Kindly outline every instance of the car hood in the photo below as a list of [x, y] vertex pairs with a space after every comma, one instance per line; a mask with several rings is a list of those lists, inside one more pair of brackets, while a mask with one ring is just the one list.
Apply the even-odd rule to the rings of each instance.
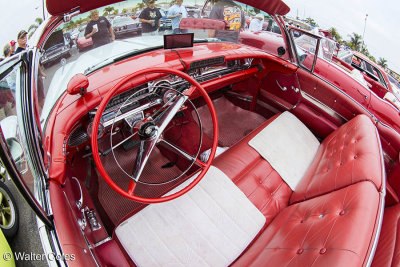
[[[70, 12], [76, 10], [80, 10], [81, 13], [83, 13], [103, 6], [119, 2], [122, 0], [73, 0], [69, 1], [51, 0], [46, 0], [46, 6], [49, 13], [54, 16], [58, 15], [62, 15]], [[290, 9], [283, 1], [279, 0], [262, 0], [264, 1], [256, 0], [239, 0], [239, 2], [249, 5], [264, 11], [272, 15], [284, 15], [288, 13]]]
[[46, 121], [48, 116], [59, 98], [66, 90], [68, 83], [73, 76], [78, 73], [84, 73], [89, 68], [93, 66], [94, 64], [99, 63], [99, 58], [104, 58], [104, 55], [111, 59], [115, 58], [126, 53], [149, 48], [149, 43], [151, 43], [154, 47], [163, 45], [163, 38], [156, 36], [143, 36], [134, 38], [126, 39], [123, 41], [116, 41], [89, 51], [83, 54], [73, 61], [59, 68], [55, 73], [50, 84], [43, 108], [43, 111], [40, 119], [42, 122]]

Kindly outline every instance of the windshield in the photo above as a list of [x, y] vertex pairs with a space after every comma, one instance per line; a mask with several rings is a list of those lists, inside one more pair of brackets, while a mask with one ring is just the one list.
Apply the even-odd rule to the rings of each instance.
[[[202, 11], [206, 0], [185, 0], [181, 6], [169, 2], [156, 2], [145, 5], [141, 0], [131, 0], [99, 8], [94, 11], [85, 13], [72, 17], [71, 21], [60, 24], [54, 31], [58, 33], [58, 39], [62, 39], [61, 33], [72, 38], [64, 38], [64, 44], [56, 49], [54, 45], [62, 42], [56, 42], [50, 38], [43, 46], [39, 72], [40, 77], [38, 87], [43, 89], [40, 97], [41, 123], [45, 124], [51, 111], [59, 98], [66, 90], [68, 82], [75, 74], [82, 73], [88, 75], [103, 67], [139, 53], [163, 48], [164, 40], [164, 35], [188, 33], [194, 33], [194, 43], [209, 42], [239, 42], [241, 32], [248, 31], [250, 23], [257, 16], [263, 18], [261, 25], [267, 25], [261, 30], [271, 31], [272, 17], [265, 13], [250, 6], [228, 0], [212, 1], [213, 4], [207, 4], [202, 15]], [[218, 23], [208, 23], [210, 19], [218, 20]], [[202, 20], [202, 24], [195, 20]]]

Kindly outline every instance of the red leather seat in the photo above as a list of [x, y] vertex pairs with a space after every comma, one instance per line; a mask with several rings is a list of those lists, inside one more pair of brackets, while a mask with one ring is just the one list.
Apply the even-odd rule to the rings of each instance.
[[385, 210], [380, 237], [377, 249], [371, 266], [378, 267], [400, 266], [400, 230], [399, 226], [400, 220], [400, 203], [398, 205], [391, 207], [385, 209]]
[[290, 203], [295, 203], [301, 201], [333, 191], [361, 181], [371, 181], [376, 186], [377, 190], [381, 191], [384, 177], [382, 155], [379, 138], [376, 128], [368, 117], [364, 115], [359, 115], [332, 133], [322, 142], [312, 163], [305, 175], [296, 188], [290, 199]]
[[227, 25], [224, 21], [211, 19], [199, 18], [182, 18], [180, 22], [180, 26], [178, 26], [182, 29], [206, 29], [223, 30], [225, 29]]
[[230, 148], [220, 156], [215, 159], [213, 164], [227, 175], [245, 194], [254, 205], [263, 213], [266, 218], [266, 224], [269, 224], [276, 215], [284, 208], [288, 205], [289, 199], [292, 191], [288, 185], [283, 181], [281, 177], [272, 167], [267, 161], [262, 158], [258, 152], [248, 145], [248, 142], [277, 117], [278, 115], [268, 120], [249, 134], [238, 143]]
[[342, 189], [302, 202], [287, 207], [278, 215], [247, 251], [232, 265], [237, 266], [357, 266], [366, 265], [368, 260], [369, 252], [372, 248], [379, 218], [379, 209], [380, 195], [373, 184], [369, 182], [361, 182]]
[[382, 191], [384, 176], [379, 137], [373, 124], [367, 116], [358, 116], [338, 129], [323, 141], [310, 167], [292, 194], [291, 190], [269, 163], [260, 156], [248, 143], [258, 133], [279, 116], [270, 119], [215, 160], [214, 165], [230, 177], [252, 202], [267, 218], [266, 227], [233, 265], [242, 266], [258, 266], [262, 265], [277, 266], [357, 266], [369, 264], [376, 244], [383, 206], [383, 196]]

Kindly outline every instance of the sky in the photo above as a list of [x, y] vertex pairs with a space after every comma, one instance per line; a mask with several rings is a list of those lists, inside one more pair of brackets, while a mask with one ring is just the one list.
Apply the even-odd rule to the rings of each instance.
[[[387, 59], [389, 68], [400, 74], [400, 1], [396, 0], [386, 0], [382, 1], [370, 0], [283, 0], [291, 9], [289, 16], [294, 17], [298, 16], [302, 18], [312, 17], [324, 30], [334, 26], [345, 40], [350, 40], [349, 35], [355, 32], [361, 35], [363, 34], [366, 14], [368, 14], [365, 33], [365, 43], [370, 52], [377, 60], [381, 57]], [[0, 0], [0, 6], [3, 11], [0, 17], [0, 24], [2, 27], [0, 37], [0, 47], [12, 40], [16, 40], [17, 33], [22, 29], [27, 30], [30, 25], [33, 24], [36, 17], [43, 17], [42, 8], [42, 0], [18, 0], [14, 1], [4, 0]]]
[[[369, 51], [377, 60], [381, 57], [387, 59], [389, 68], [400, 74], [400, 1], [396, 0], [385, 0], [383, 1], [370, 0], [283, 0], [291, 9], [289, 16], [294, 17], [299, 16], [301, 19], [309, 17], [313, 18], [323, 30], [335, 27], [343, 38], [348, 41], [352, 32], [363, 35], [364, 25], [366, 25], [365, 31], [364, 41]], [[368, 14], [366, 24], [365, 23], [366, 14]]]

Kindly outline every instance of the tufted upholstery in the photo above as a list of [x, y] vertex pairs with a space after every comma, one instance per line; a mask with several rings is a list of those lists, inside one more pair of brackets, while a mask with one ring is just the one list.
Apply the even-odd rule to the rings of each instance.
[[183, 18], [180, 22], [180, 28], [183, 29], [207, 29], [220, 30], [224, 30], [226, 27], [226, 23], [223, 21], [211, 19], [195, 18]]
[[400, 205], [398, 205], [385, 209], [383, 221], [382, 228], [378, 245], [372, 264], [373, 267], [381, 267], [400, 266], [400, 249], [399, 245], [400, 239], [400, 231], [399, 227], [400, 219]]
[[378, 211], [379, 209], [380, 195], [373, 184], [369, 182], [361, 182], [342, 189], [302, 202], [289, 206], [282, 211], [272, 222], [247, 251], [235, 262], [234, 266], [283, 266], [360, 266], [366, 263], [368, 253], [373, 243], [377, 224], [379, 217]]
[[373, 182], [378, 190], [382, 190], [382, 156], [380, 148], [379, 137], [375, 127], [369, 118], [364, 115], [359, 115], [328, 136], [321, 144], [315, 157], [313, 162], [297, 187], [291, 197], [290, 202], [294, 203], [330, 192], [361, 181], [369, 181]]
[[262, 158], [253, 148], [248, 145], [248, 141], [252, 139], [256, 135], [278, 116], [275, 116], [268, 120], [239, 142], [214, 160], [213, 165], [223, 171], [245, 194], [249, 199], [263, 214], [266, 218], [266, 223], [269, 224], [272, 220], [281, 210], [287, 206], [292, 191], [289, 187], [267, 161]]
[[383, 200], [382, 187], [383, 173], [382, 158], [377, 130], [367, 116], [358, 116], [335, 131], [324, 140], [307, 172], [293, 193], [279, 175], [247, 142], [279, 116], [270, 119], [215, 160], [213, 164], [230, 177], [252, 202], [266, 217], [266, 227], [233, 265], [240, 266], [309, 266], [359, 266], [367, 264], [377, 238]]

